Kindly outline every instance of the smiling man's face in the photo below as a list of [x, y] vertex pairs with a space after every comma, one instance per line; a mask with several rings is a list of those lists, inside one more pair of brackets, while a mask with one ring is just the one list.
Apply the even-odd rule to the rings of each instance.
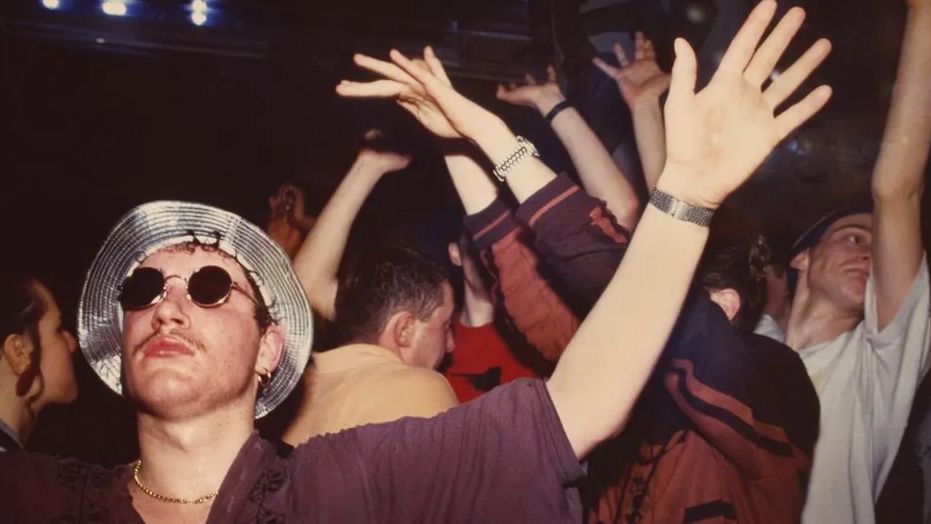
[[793, 261], [793, 265], [803, 271], [810, 293], [826, 297], [842, 309], [862, 312], [864, 305], [865, 289], [871, 266], [872, 240], [872, 215], [867, 213], [852, 215], [839, 219], [831, 225], [816, 245], [796, 257]]

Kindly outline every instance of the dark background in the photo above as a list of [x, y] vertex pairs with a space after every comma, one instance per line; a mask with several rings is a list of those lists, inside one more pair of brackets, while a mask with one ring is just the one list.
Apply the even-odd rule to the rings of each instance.
[[[47, 10], [36, 0], [3, 0], [0, 9], [0, 229], [3, 240], [2, 264], [27, 264], [52, 286], [68, 319], [73, 319], [82, 276], [111, 224], [133, 205], [162, 198], [203, 201], [236, 211], [262, 225], [269, 197], [284, 180], [297, 181], [319, 207], [350, 164], [364, 129], [377, 127], [417, 158], [409, 170], [382, 183], [361, 215], [352, 243], [363, 244], [387, 230], [405, 231], [427, 247], [437, 248], [461, 212], [431, 142], [412, 120], [391, 104], [337, 99], [332, 89], [340, 78], [365, 78], [350, 63], [355, 50], [383, 56], [392, 45], [411, 53], [427, 42], [435, 46], [459, 89], [507, 119], [515, 129], [537, 142], [554, 168], [567, 168], [565, 156], [537, 114], [494, 101], [495, 83], [520, 79], [525, 71], [541, 72], [548, 62], [558, 63], [568, 91], [607, 143], [631, 146], [630, 127], [613, 85], [586, 65], [593, 52], [584, 35], [608, 29], [624, 32], [643, 27], [654, 39], [667, 68], [672, 35], [685, 34], [701, 52], [702, 65], [710, 66], [753, 2], [745, 0], [639, 0], [585, 3], [581, 17], [577, 1], [512, 1], [347, 0], [337, 3], [260, 0], [212, 2], [207, 26], [195, 27], [188, 19], [187, 2], [131, 2], [128, 17], [106, 18], [95, 0], [63, 0], [60, 10]], [[868, 198], [868, 177], [879, 146], [904, 19], [904, 2], [863, 0], [805, 0], [780, 4], [806, 6], [810, 17], [791, 56], [823, 34], [833, 40], [835, 51], [815, 80], [833, 84], [836, 96], [822, 115], [776, 151], [757, 176], [730, 201], [718, 220], [717, 235], [746, 235], [763, 227], [775, 239], [790, 239], [826, 209]], [[133, 423], [129, 407], [105, 389], [79, 357], [80, 399], [73, 405], [44, 411], [30, 447], [110, 465], [134, 459]]]

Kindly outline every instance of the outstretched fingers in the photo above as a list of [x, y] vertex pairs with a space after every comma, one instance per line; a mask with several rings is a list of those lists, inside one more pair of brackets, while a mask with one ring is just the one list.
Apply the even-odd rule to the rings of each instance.
[[773, 80], [763, 93], [763, 98], [766, 104], [774, 110], [786, 100], [811, 74], [825, 59], [831, 51], [831, 43], [826, 39], [821, 39], [816, 42], [789, 68]]
[[432, 72], [429, 67], [425, 67], [408, 58], [397, 50], [393, 49], [389, 52], [390, 59], [406, 74], [413, 78], [415, 84], [422, 86], [428, 90], [435, 89], [442, 83]]
[[395, 98], [399, 96], [408, 88], [402, 83], [392, 80], [379, 80], [371, 82], [356, 82], [344, 80], [336, 86], [336, 92], [341, 96], [351, 98]]
[[801, 27], [805, 17], [805, 12], [802, 8], [794, 7], [786, 13], [753, 56], [744, 73], [744, 77], [755, 86], [761, 86], [771, 74], [791, 41]]
[[387, 79], [403, 83], [409, 85], [414, 85], [417, 83], [413, 77], [393, 63], [381, 60], [362, 54], [357, 53], [353, 57], [354, 62], [361, 67], [377, 74]]
[[442, 63], [438, 58], [435, 53], [432, 46], [426, 46], [424, 52], [424, 59], [431, 73], [447, 86], [451, 86], [451, 82]]
[[617, 77], [619, 73], [619, 69], [603, 61], [601, 58], [595, 57], [593, 60], [593, 64], [602, 71], [606, 74], [612, 77]]
[[782, 140], [824, 107], [832, 95], [832, 90], [828, 85], [823, 85], [810, 92], [805, 98], [793, 105], [776, 117], [775, 121], [779, 139]]
[[669, 95], [667, 99], [667, 106], [680, 106], [685, 104], [694, 96], [697, 74], [697, 62], [695, 54], [688, 42], [682, 38], [677, 38], [674, 43], [676, 58], [672, 68]]
[[721, 61], [718, 72], [742, 73], [752, 57], [761, 38], [776, 12], [776, 2], [772, 0], [763, 0], [752, 10], [748, 17], [731, 42]]
[[626, 53], [620, 43], [614, 42], [612, 48], [618, 62], [621, 67], [627, 67], [630, 63]]

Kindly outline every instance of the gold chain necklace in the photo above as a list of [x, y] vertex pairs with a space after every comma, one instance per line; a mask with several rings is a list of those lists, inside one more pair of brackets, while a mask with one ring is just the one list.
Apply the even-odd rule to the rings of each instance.
[[133, 473], [133, 479], [138, 488], [147, 495], [161, 502], [179, 504], [203, 504], [216, 497], [218, 492], [210, 493], [194, 499], [189, 499], [173, 497], [169, 497], [156, 493], [144, 485], [139, 478], [139, 474], [142, 464], [142, 460], [140, 459], [135, 462]]

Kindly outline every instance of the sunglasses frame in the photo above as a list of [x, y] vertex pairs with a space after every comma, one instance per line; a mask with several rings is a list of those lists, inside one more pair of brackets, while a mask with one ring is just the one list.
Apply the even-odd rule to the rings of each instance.
[[[121, 307], [126, 311], [141, 311], [157, 305], [163, 301], [168, 291], [168, 281], [173, 278], [178, 278], [184, 282], [186, 298], [193, 304], [205, 309], [217, 308], [228, 302], [233, 290], [238, 291], [253, 302], [257, 306], [262, 307], [261, 303], [234, 280], [227, 270], [215, 264], [209, 264], [194, 270], [189, 277], [174, 274], [166, 276], [160, 268], [150, 267], [137, 267], [118, 287]], [[127, 308], [121, 299], [126, 282], [140, 269], [157, 271], [162, 277], [162, 289], [148, 304], [138, 307]], [[208, 304], [203, 304], [194, 299], [190, 293], [190, 281], [201, 271], [208, 268], [216, 268], [225, 273], [229, 279], [230, 283], [229, 288], [226, 292], [216, 303]]]

